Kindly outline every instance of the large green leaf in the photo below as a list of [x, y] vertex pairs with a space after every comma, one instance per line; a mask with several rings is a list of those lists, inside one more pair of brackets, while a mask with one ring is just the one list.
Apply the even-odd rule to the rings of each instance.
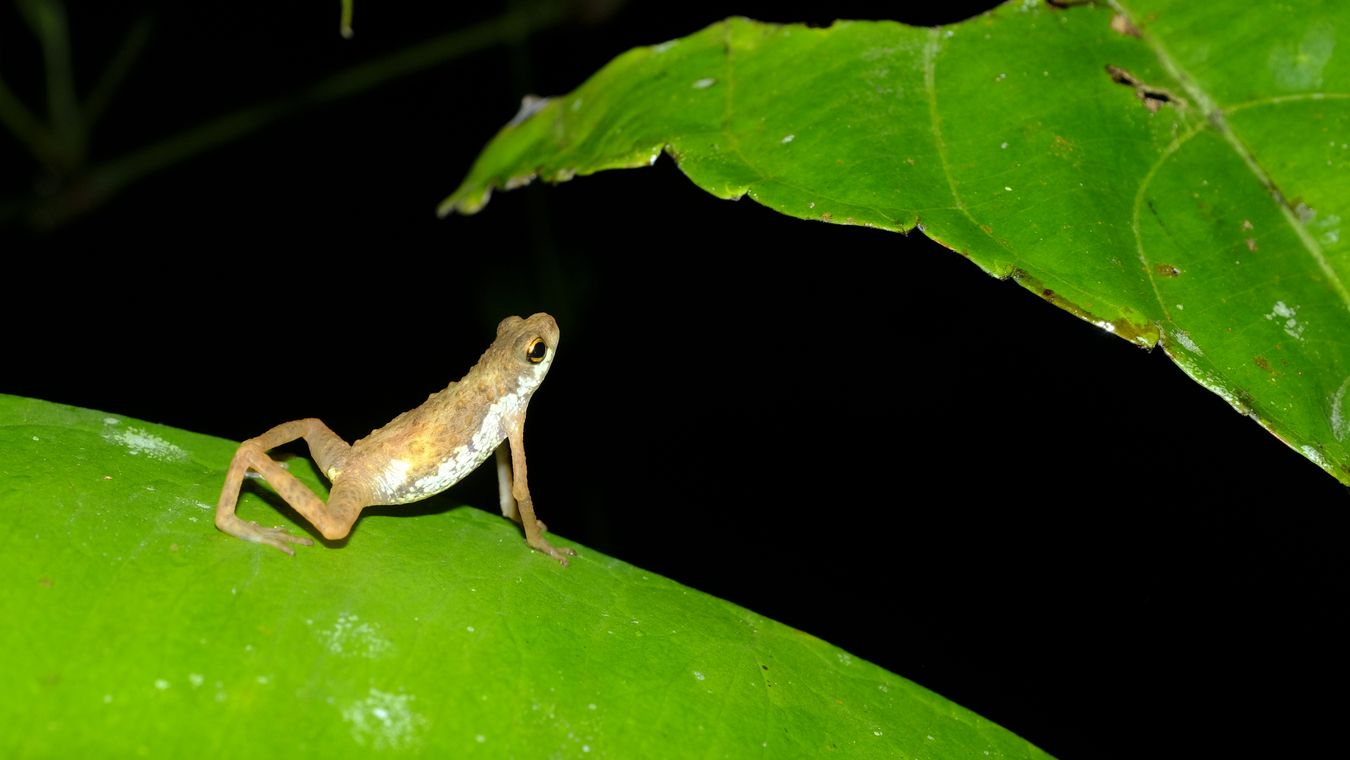
[[[434, 499], [416, 517], [366, 516], [342, 548], [302, 547], [294, 557], [218, 533], [211, 511], [235, 445], [224, 440], [86, 410], [0, 394], [0, 690], [0, 755], [11, 756], [259, 756], [423, 752], [446, 757], [813, 757], [836, 750], [860, 757], [1043, 758], [1047, 755], [1003, 729], [913, 684], [807, 634], [584, 548], [567, 569], [525, 548], [518, 529], [501, 517]], [[283, 520], [257, 489], [246, 489], [239, 512], [268, 524]], [[295, 459], [291, 469], [318, 488], [309, 460]]]
[[554, 182], [610, 168], [648, 165], [665, 150], [695, 183], [722, 198], [748, 196], [789, 216], [906, 231], [915, 227], [999, 277], [1012, 277], [1035, 294], [1144, 347], [1160, 344], [1182, 369], [1342, 481], [1350, 481], [1350, 260], [1340, 226], [1350, 207], [1350, 47], [1335, 44], [1338, 31], [1350, 28], [1350, 4], [1309, 0], [1242, 7], [1177, 0], [1141, 0], [1054, 8], [1038, 0], [1023, 0], [951, 27], [924, 29], [883, 22], [840, 22], [825, 30], [730, 19], [688, 37], [622, 54], [571, 94], [531, 106], [498, 134], [441, 211], [476, 212], [495, 188], [514, 188], [537, 177]]

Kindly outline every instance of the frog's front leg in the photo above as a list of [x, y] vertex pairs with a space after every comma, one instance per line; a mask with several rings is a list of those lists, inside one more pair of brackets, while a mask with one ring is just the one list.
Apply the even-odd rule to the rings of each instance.
[[289, 544], [312, 545], [310, 538], [293, 536], [280, 527], [265, 528], [252, 521], [241, 520], [235, 512], [244, 477], [249, 469], [258, 472], [286, 502], [329, 539], [345, 537], [364, 505], [360, 493], [335, 483], [327, 505], [298, 479], [270, 458], [267, 453], [270, 449], [301, 438], [305, 440], [315, 461], [331, 480], [335, 480], [350, 451], [350, 446], [320, 421], [312, 418], [278, 425], [262, 435], [242, 442], [230, 465], [216, 510], [215, 523], [220, 530], [245, 540], [269, 545], [289, 554], [295, 554]]
[[[518, 508], [518, 515], [511, 516], [522, 524], [526, 535], [526, 542], [531, 548], [554, 557], [564, 566], [569, 565], [567, 557], [577, 555], [574, 550], [566, 547], [556, 548], [547, 542], [542, 535], [546, 528], [543, 523], [536, 518], [527, 482], [527, 468], [523, 442], [523, 415], [510, 426], [507, 442], [510, 447], [512, 485], [510, 491]], [[504, 452], [499, 448], [498, 452], [499, 478], [503, 472], [501, 466], [504, 460]], [[503, 510], [505, 513], [506, 505], [503, 498]]]

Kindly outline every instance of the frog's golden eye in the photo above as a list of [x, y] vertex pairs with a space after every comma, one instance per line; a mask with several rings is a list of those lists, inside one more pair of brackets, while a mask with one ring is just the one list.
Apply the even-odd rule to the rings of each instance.
[[526, 349], [526, 357], [528, 361], [534, 364], [540, 363], [545, 357], [547, 353], [547, 346], [542, 338], [536, 337], [531, 340]]

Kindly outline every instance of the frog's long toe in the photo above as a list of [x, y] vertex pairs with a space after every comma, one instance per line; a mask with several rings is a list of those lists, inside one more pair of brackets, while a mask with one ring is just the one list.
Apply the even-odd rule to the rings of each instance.
[[268, 545], [293, 556], [294, 550], [289, 544], [309, 546], [314, 543], [309, 537], [291, 535], [286, 529], [280, 526], [272, 527], [263, 527], [254, 521], [244, 521], [237, 518], [222, 528], [230, 534], [248, 541]]
[[577, 556], [577, 552], [571, 548], [565, 547], [555, 547], [540, 537], [537, 542], [526, 542], [535, 550], [546, 554], [557, 560], [561, 565], [565, 567], [569, 564], [568, 557]]
[[263, 528], [253, 523], [256, 530], [256, 537], [248, 537], [248, 540], [254, 541], [272, 546], [290, 555], [294, 555], [294, 550], [287, 544], [293, 544], [307, 546], [313, 545], [313, 540], [304, 536], [296, 536], [291, 534], [284, 528], [280, 526], [269, 528]]

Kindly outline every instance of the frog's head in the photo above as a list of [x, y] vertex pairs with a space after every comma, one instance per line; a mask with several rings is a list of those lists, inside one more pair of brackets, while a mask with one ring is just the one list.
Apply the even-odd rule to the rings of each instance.
[[518, 388], [532, 390], [541, 383], [552, 362], [559, 338], [559, 330], [555, 320], [550, 315], [540, 312], [525, 318], [514, 316], [508, 317], [500, 322], [492, 349], [503, 366], [518, 378]]

